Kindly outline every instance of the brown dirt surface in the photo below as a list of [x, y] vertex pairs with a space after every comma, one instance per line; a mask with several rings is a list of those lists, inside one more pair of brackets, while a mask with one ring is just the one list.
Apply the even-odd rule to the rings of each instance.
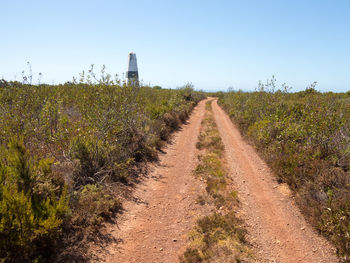
[[171, 144], [166, 147], [160, 157], [160, 162], [152, 167], [148, 178], [139, 184], [133, 195], [133, 200], [128, 201], [123, 204], [125, 212], [118, 220], [118, 225], [107, 225], [107, 231], [119, 241], [102, 250], [93, 248], [95, 257], [101, 259], [94, 261], [111, 262], [179, 262], [179, 256], [184, 252], [188, 233], [194, 225], [197, 218], [205, 213], [204, 208], [196, 202], [198, 195], [204, 191], [205, 185], [191, 174], [197, 163], [197, 150], [195, 146], [205, 111], [205, 101], [200, 102], [193, 111], [190, 118], [186, 124], [182, 126], [181, 130], [175, 133]]
[[240, 213], [247, 225], [248, 235], [248, 239], [254, 248], [257, 262], [281, 262], [285, 263], [303, 262], [307, 263], [320, 262], [338, 262], [335, 251], [325, 239], [319, 236], [305, 220], [295, 204], [288, 186], [284, 184], [278, 184], [275, 178], [263, 160], [259, 157], [254, 148], [244, 141], [235, 125], [231, 121], [226, 113], [220, 108], [215, 100], [213, 103], [213, 112], [225, 147], [227, 163], [231, 173], [242, 204]]

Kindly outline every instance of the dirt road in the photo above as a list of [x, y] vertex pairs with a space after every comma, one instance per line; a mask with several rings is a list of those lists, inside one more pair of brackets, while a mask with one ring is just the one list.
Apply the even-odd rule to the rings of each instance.
[[[108, 247], [104, 256], [106, 262], [179, 262], [178, 257], [183, 251], [187, 241], [187, 235], [197, 219], [208, 212], [206, 208], [197, 204], [196, 199], [205, 186], [191, 174], [197, 163], [197, 151], [195, 147], [200, 128], [200, 124], [205, 112], [204, 100], [194, 110], [187, 124], [174, 136], [173, 143], [165, 149], [166, 154], [161, 154], [160, 163], [154, 167], [148, 179], [143, 182], [135, 191], [135, 195], [140, 202], [127, 202], [124, 206], [126, 211], [122, 217], [118, 226], [111, 226], [109, 230], [111, 234], [122, 241]], [[249, 240], [253, 246], [257, 262], [337, 262], [334, 251], [328, 243], [314, 232], [311, 227], [307, 224], [294, 204], [287, 187], [277, 184], [265, 163], [261, 160], [252, 147], [247, 144], [241, 137], [239, 132], [214, 100], [213, 105], [213, 111], [225, 148], [228, 167], [236, 185], [242, 205], [240, 214], [247, 224]]]

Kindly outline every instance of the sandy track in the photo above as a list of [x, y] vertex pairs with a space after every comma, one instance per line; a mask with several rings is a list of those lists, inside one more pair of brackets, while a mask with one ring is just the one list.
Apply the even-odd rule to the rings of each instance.
[[161, 154], [159, 164], [155, 166], [147, 179], [136, 188], [134, 195], [140, 202], [136, 203], [132, 201], [124, 203], [125, 212], [118, 225], [110, 226], [109, 232], [122, 242], [109, 246], [104, 256], [106, 262], [179, 262], [179, 256], [187, 243], [187, 235], [193, 226], [198, 216], [204, 213], [203, 208], [194, 201], [203, 190], [205, 186], [191, 174], [196, 165], [197, 151], [195, 146], [205, 111], [205, 101], [201, 101], [193, 111], [187, 124], [182, 126], [181, 130], [175, 133], [173, 141], [165, 150], [166, 154]]
[[266, 164], [262, 160], [257, 154], [254, 149], [243, 140], [238, 130], [230, 120], [226, 113], [217, 105], [217, 101], [213, 101], [213, 111], [225, 148], [228, 166], [232, 175], [242, 203], [242, 217], [246, 221], [249, 234], [249, 239], [255, 248], [258, 263], [259, 262], [304, 262], [308, 263], [319, 262], [338, 262], [334, 252], [334, 249], [307, 224], [291, 198], [288, 188], [284, 185], [278, 185]]

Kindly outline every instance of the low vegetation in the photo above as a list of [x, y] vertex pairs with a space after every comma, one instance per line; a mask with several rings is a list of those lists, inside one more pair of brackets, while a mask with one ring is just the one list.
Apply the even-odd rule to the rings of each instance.
[[233, 190], [232, 183], [226, 170], [223, 157], [224, 147], [222, 142], [212, 113], [211, 106], [211, 101], [206, 102], [206, 115], [202, 122], [202, 128], [198, 139], [197, 148], [204, 151], [199, 157], [199, 163], [193, 174], [206, 182], [206, 192], [199, 196], [198, 202], [203, 205], [209, 205], [214, 207], [214, 212], [197, 220], [196, 226], [190, 234], [190, 243], [180, 261], [185, 263], [206, 262], [248, 262], [252, 260], [252, 256], [245, 239], [246, 231], [243, 227], [243, 222], [238, 218], [234, 212], [238, 205], [237, 193]]
[[121, 208], [119, 187], [132, 183], [135, 176], [135, 168], [144, 161], [157, 159], [157, 151], [169, 137], [172, 132], [185, 122], [196, 103], [203, 98], [202, 94], [193, 91], [191, 85], [175, 90], [147, 87], [133, 87], [127, 86], [118, 80], [112, 81], [110, 76], [103, 71], [100, 79], [96, 80], [96, 75], [91, 68], [87, 75], [82, 73], [79, 80], [59, 85], [33, 85], [16, 82], [0, 81], [0, 252], [0, 262], [47, 262], [72, 260], [83, 261], [85, 252], [81, 244], [100, 233], [101, 225], [104, 221], [111, 219]]
[[298, 204], [305, 215], [313, 225], [337, 247], [339, 257], [345, 261], [350, 261], [350, 104], [350, 93], [322, 93], [315, 90], [315, 83], [304, 91], [290, 94], [285, 84], [281, 90], [275, 90], [275, 78], [265, 84], [260, 83], [257, 91], [253, 92], [232, 91], [219, 94], [219, 103], [239, 127], [243, 134], [247, 136], [252, 141], [278, 177], [280, 182], [286, 182], [294, 192]]

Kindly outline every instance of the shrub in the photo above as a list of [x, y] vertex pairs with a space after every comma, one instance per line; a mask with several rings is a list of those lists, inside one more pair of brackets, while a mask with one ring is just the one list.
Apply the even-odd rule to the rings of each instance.
[[98, 186], [89, 184], [84, 186], [82, 190], [78, 194], [77, 192], [76, 200], [74, 203], [74, 211], [75, 211], [73, 220], [74, 224], [81, 226], [98, 226], [104, 221], [111, 218], [113, 215], [121, 209], [121, 204], [119, 200], [103, 186]]
[[6, 260], [29, 261], [38, 253], [50, 248], [50, 244], [58, 235], [62, 223], [65, 216], [69, 212], [67, 193], [67, 189], [65, 186], [59, 194], [49, 186], [50, 192], [39, 191], [40, 177], [46, 177], [50, 172], [50, 168], [51, 164], [49, 160], [41, 160], [39, 161], [31, 159], [21, 140], [12, 140], [9, 146], [7, 157], [5, 161], [0, 166], [1, 183], [0, 188], [0, 257]]
[[[28, 215], [28, 234], [33, 239], [26, 239], [23, 250], [27, 259], [42, 256], [41, 260], [48, 259], [47, 255], [53, 251], [63, 251], [62, 245], [77, 247], [85, 233], [93, 228], [96, 234], [103, 220], [107, 220], [120, 206], [118, 199], [114, 202], [111, 185], [115, 186], [114, 191], [122, 184], [129, 184], [136, 176], [135, 167], [141, 162], [157, 159], [157, 151], [170, 136], [171, 132], [187, 119], [188, 115], [198, 101], [204, 98], [203, 94], [196, 92], [190, 87], [173, 90], [144, 87], [130, 87], [118, 80], [112, 80], [110, 75], [103, 72], [99, 81], [91, 68], [87, 74], [81, 74], [80, 83], [76, 80], [60, 85], [33, 85], [2, 81], [0, 83], [0, 149], [6, 148], [12, 136], [23, 139], [20, 144], [15, 144], [5, 151], [0, 151], [1, 176], [3, 182], [0, 199], [3, 191], [6, 199], [1, 199], [3, 214], [12, 213], [6, 205], [17, 205], [23, 208], [22, 214]], [[13, 232], [7, 232], [0, 238], [3, 245], [10, 244], [7, 239], [12, 240], [11, 249], [1, 248], [0, 258], [6, 258], [10, 261], [18, 261], [12, 249], [20, 236], [19, 224], [13, 226]], [[62, 202], [67, 205], [67, 209], [62, 212], [56, 211]], [[77, 226], [80, 213], [85, 228]], [[90, 201], [95, 210], [89, 210], [84, 201]], [[44, 234], [37, 229], [48, 229]], [[62, 238], [70, 239], [66, 243]], [[89, 216], [84, 211], [92, 212]], [[10, 198], [16, 198], [16, 203]], [[70, 208], [71, 213], [68, 208], [68, 199]], [[1, 215], [2, 220], [7, 218]]]
[[203, 261], [199, 253], [198, 249], [187, 248], [184, 254], [183, 258], [180, 258], [180, 262], [185, 263], [199, 263]]
[[304, 91], [296, 93], [288, 93], [286, 89], [275, 91], [274, 81], [260, 87], [256, 92], [249, 93], [232, 91], [220, 94], [219, 103], [235, 122], [243, 133], [252, 141], [275, 172], [280, 181], [287, 182], [295, 193], [297, 202], [308, 219], [326, 236], [335, 244], [341, 259], [345, 260], [350, 257], [349, 250], [350, 234], [350, 212], [349, 208], [350, 188], [350, 150], [350, 121], [350, 105], [345, 94], [316, 92], [314, 84]]

